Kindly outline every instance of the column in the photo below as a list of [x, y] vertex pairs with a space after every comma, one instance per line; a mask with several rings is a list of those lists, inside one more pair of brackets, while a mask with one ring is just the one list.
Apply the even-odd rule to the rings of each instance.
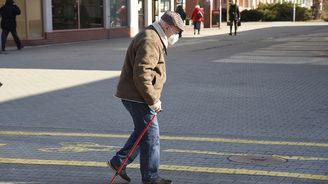
[[138, 21], [139, 17], [138, 12], [138, 8], [135, 7], [138, 7], [138, 1], [136, 0], [131, 0], [133, 1], [129, 1], [129, 14], [128, 14], [130, 22], [131, 33], [130, 37], [131, 35], [132, 37], [136, 35], [139, 31], [139, 30], [138, 26], [139, 28]]
[[148, 25], [152, 24], [152, 0], [145, 0], [145, 16], [144, 14], [145, 18], [145, 24]]
[[42, 7], [43, 11], [43, 28], [45, 33], [48, 32], [53, 32], [53, 27], [52, 10], [52, 1], [50, 0], [43, 0], [43, 9]]
[[110, 0], [105, 0], [104, 3], [104, 26], [106, 29], [110, 29]]

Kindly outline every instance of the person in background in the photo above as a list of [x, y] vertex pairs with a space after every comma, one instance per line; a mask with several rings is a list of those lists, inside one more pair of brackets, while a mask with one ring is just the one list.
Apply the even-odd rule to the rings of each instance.
[[232, 26], [234, 26], [235, 30], [234, 28], [234, 33], [235, 37], [237, 34], [237, 30], [238, 24], [237, 26], [240, 16], [239, 8], [234, 1], [235, 0], [232, 0], [229, 9], [229, 13], [230, 27], [230, 31], [229, 35], [232, 35]]
[[[180, 15], [172, 11], [167, 11], [162, 16], [160, 21], [155, 22], [136, 35], [131, 42], [127, 50], [122, 70], [117, 87], [115, 96], [121, 99], [124, 106], [131, 116], [133, 121], [134, 127], [133, 131], [123, 147], [106, 163], [116, 172], [128, 154], [133, 145], [152, 117], [161, 110], [161, 95], [166, 79], [166, 67], [165, 56], [167, 53], [167, 47], [174, 44], [178, 41], [180, 32], [184, 30], [184, 25]], [[119, 174], [121, 178], [129, 182], [131, 181], [126, 172], [126, 165], [131, 164], [140, 152], [140, 166], [141, 176], [143, 184], [172, 184], [171, 180], [161, 178], [159, 175], [160, 145], [159, 124], [156, 115], [152, 123], [136, 149], [128, 159], [127, 163]]]
[[127, 10], [125, 5], [122, 5], [118, 11], [117, 13], [119, 16], [119, 20], [121, 24], [121, 26], [127, 26]]
[[[176, 12], [177, 13], [181, 16], [181, 18], [183, 21], [184, 22], [186, 18], [186, 14], [182, 6], [183, 5], [179, 5], [178, 7], [177, 5]], [[183, 32], [182, 30], [179, 34], [179, 38], [183, 37], [182, 36], [182, 32]]]
[[11, 33], [13, 37], [16, 44], [18, 50], [22, 49], [23, 47], [19, 38], [17, 34], [16, 27], [17, 27], [16, 18], [17, 15], [20, 15], [21, 12], [19, 8], [14, 2], [13, 0], [6, 0], [5, 5], [0, 8], [1, 24], [2, 31], [1, 38], [2, 51], [5, 51], [5, 47], [7, 39], [9, 33]]
[[198, 34], [200, 34], [200, 31], [201, 23], [204, 19], [204, 12], [200, 7], [199, 5], [196, 5], [192, 13], [191, 18], [193, 22], [194, 26], [194, 35], [196, 34], [196, 30], [198, 30]]

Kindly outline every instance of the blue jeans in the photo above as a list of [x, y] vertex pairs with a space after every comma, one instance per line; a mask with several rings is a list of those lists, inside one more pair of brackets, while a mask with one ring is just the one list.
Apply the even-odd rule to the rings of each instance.
[[[156, 179], [158, 176], [159, 165], [160, 153], [160, 143], [159, 128], [158, 124], [157, 117], [155, 117], [151, 125], [138, 145], [133, 153], [128, 160], [126, 164], [131, 164], [140, 152], [140, 168], [142, 176], [142, 181], [150, 181]], [[134, 125], [134, 130], [125, 144], [123, 148], [119, 150], [116, 154], [111, 160], [112, 163], [118, 166], [120, 166], [123, 161], [126, 157], [129, 151], [144, 129], [147, 125], [151, 118], [154, 116], [155, 112], [149, 108], [147, 104], [128, 101], [122, 99], [122, 103], [129, 112], [132, 117]]]

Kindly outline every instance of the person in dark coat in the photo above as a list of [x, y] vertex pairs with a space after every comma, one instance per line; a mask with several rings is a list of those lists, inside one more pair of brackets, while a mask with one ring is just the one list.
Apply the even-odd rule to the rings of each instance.
[[13, 0], [6, 0], [6, 1], [5, 5], [0, 8], [1, 22], [2, 33], [1, 37], [2, 45], [2, 51], [5, 51], [5, 46], [7, 39], [9, 33], [11, 33], [13, 37], [17, 47], [19, 50], [23, 48], [23, 47], [19, 38], [17, 34], [16, 28], [17, 26], [16, 21], [16, 17], [18, 14], [19, 16], [21, 12], [19, 8], [14, 2]]
[[[183, 5], [179, 5], [178, 7], [177, 5], [176, 12], [177, 13], [181, 16], [181, 18], [183, 21], [184, 22], [186, 18], [186, 14], [182, 6]], [[180, 31], [179, 36], [180, 39], [182, 36], [182, 32], [184, 31]]]
[[239, 8], [233, 1], [230, 5], [229, 9], [229, 13], [230, 27], [230, 31], [229, 35], [232, 35], [232, 26], [234, 25], [235, 30], [234, 34], [236, 37], [237, 31], [237, 24], [239, 20], [240, 16]]

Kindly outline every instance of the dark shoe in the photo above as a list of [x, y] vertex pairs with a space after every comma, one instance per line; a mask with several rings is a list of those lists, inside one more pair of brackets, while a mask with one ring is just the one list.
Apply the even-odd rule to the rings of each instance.
[[236, 36], [237, 34], [235, 31], [234, 35]]
[[23, 46], [19, 46], [18, 49], [19, 50], [23, 49], [25, 47]]
[[229, 33], [229, 35], [232, 35], [232, 33]]
[[155, 181], [144, 181], [143, 184], [173, 184], [172, 180], [169, 180], [158, 177]]
[[[126, 181], [129, 182], [131, 181], [130, 177], [126, 174], [126, 167], [123, 167], [123, 168], [119, 174], [120, 177]], [[109, 161], [108, 160], [107, 165], [112, 168], [116, 173], [119, 168], [119, 166], [116, 166]]]
[[2, 51], [6, 51], [5, 48], [2, 48]]

